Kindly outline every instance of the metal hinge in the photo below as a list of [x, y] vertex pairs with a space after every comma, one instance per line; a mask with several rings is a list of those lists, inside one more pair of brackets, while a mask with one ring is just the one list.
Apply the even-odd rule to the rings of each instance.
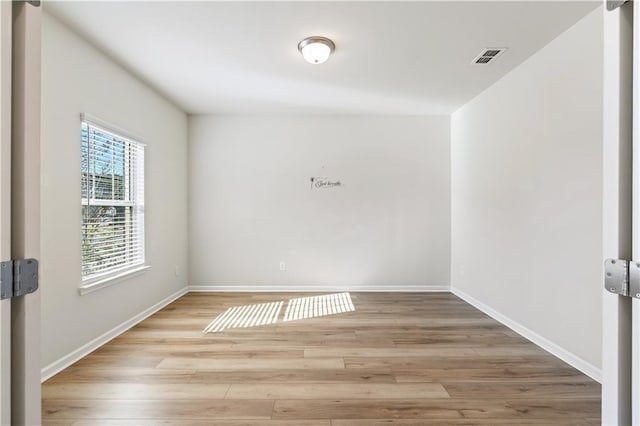
[[630, 261], [622, 259], [606, 259], [604, 266], [604, 273], [605, 289], [610, 292], [622, 296], [631, 297], [640, 299], [640, 262]]
[[7, 299], [24, 295], [35, 292], [38, 288], [38, 261], [35, 259], [20, 259], [18, 260], [0, 262], [0, 299]]

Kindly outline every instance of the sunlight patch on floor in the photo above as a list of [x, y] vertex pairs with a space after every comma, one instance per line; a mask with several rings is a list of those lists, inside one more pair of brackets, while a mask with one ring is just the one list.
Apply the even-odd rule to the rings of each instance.
[[[203, 329], [203, 333], [215, 333], [234, 328], [246, 328], [277, 323], [284, 301], [240, 306], [229, 308], [219, 315]], [[355, 311], [350, 293], [346, 292], [326, 295], [289, 299], [282, 322], [320, 317]]]
[[347, 312], [355, 311], [349, 292], [341, 293], [319, 296], [315, 296], [293, 299], [290, 300], [284, 315], [284, 322], [295, 320], [319, 317]]
[[228, 309], [213, 320], [203, 331], [205, 333], [213, 333], [222, 331], [228, 329], [240, 327], [244, 328], [276, 323], [284, 301], [241, 306], [237, 307], [233, 307]]

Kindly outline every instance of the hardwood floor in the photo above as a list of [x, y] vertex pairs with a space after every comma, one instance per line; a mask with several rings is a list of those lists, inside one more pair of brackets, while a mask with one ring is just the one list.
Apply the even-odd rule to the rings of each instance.
[[169, 424], [192, 425], [321, 426], [496, 425], [600, 425], [600, 385], [449, 293], [351, 293], [356, 311], [249, 328], [233, 328], [209, 335], [201, 332], [217, 315], [230, 307], [283, 300], [310, 295], [306, 294], [265, 293], [189, 293], [43, 384], [43, 422], [48, 425], [136, 425]]

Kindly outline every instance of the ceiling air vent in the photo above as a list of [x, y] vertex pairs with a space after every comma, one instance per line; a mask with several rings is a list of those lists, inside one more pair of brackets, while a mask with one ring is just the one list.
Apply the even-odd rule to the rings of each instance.
[[474, 59], [472, 63], [477, 64], [488, 64], [492, 62], [506, 50], [506, 48], [486, 48]]

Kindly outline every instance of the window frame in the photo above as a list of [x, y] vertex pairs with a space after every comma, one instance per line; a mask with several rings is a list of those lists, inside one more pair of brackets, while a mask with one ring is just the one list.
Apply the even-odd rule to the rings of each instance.
[[[128, 207], [132, 209], [130, 214], [136, 216], [124, 231], [133, 235], [140, 248], [134, 249], [124, 249], [125, 257], [131, 255], [126, 253], [138, 252], [139, 256], [133, 261], [120, 266], [109, 267], [104, 270], [85, 275], [85, 257], [81, 243], [81, 266], [80, 273], [81, 279], [79, 290], [81, 295], [121, 282], [145, 272], [150, 267], [146, 262], [146, 223], [144, 186], [145, 178], [145, 158], [146, 144], [138, 137], [118, 127], [83, 112], [80, 116], [80, 147], [81, 157], [84, 143], [83, 129], [86, 124], [88, 132], [91, 127], [101, 130], [126, 143], [127, 151], [122, 160], [130, 164], [135, 155], [136, 165], [124, 167], [129, 171], [123, 170], [123, 179], [128, 182], [129, 189], [125, 189], [125, 193], [129, 193], [127, 199], [121, 200], [113, 199], [89, 198], [87, 193], [90, 186], [87, 181], [86, 189], [82, 188], [82, 179], [88, 179], [89, 164], [85, 173], [80, 166], [81, 177], [80, 206], [81, 210], [90, 206], [101, 206]], [[81, 213], [80, 226], [81, 242], [85, 239], [85, 216]], [[90, 147], [90, 133], [87, 133], [87, 143]], [[132, 148], [138, 150], [134, 155]]]

